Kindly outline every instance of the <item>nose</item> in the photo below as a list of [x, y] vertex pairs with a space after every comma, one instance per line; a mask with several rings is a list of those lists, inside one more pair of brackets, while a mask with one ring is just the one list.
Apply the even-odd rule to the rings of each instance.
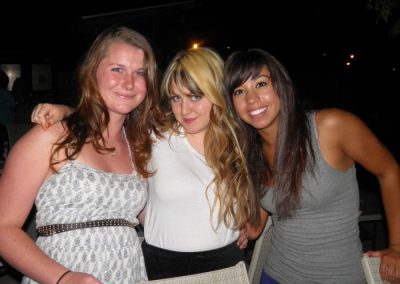
[[128, 74], [124, 76], [123, 80], [123, 84], [122, 84], [125, 89], [129, 90], [133, 89], [134, 85], [134, 77]]
[[246, 101], [249, 103], [254, 103], [258, 101], [259, 99], [258, 93], [252, 90], [251, 90], [247, 92], [246, 97]]
[[186, 98], [183, 98], [181, 104], [181, 111], [182, 115], [185, 115], [190, 113], [191, 111], [192, 105], [191, 101]]

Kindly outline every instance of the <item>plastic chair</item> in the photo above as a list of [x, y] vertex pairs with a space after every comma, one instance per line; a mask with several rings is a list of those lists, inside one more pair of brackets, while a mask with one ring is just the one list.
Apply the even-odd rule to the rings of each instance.
[[271, 246], [272, 225], [271, 217], [269, 217], [262, 233], [255, 243], [250, 263], [248, 270], [248, 276], [250, 284], [259, 284], [260, 282], [261, 275], [269, 250]]
[[227, 268], [208, 272], [204, 273], [194, 274], [185, 276], [169, 278], [149, 281], [146, 283], [169, 284], [231, 284], [249, 284], [245, 263], [242, 261], [234, 266]]

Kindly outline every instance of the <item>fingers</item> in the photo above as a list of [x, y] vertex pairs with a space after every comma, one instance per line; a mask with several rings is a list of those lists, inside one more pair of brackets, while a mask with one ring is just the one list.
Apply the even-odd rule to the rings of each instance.
[[248, 239], [246, 238], [239, 238], [237, 242], [237, 247], [238, 245], [239, 249], [243, 250], [243, 249], [247, 248], [248, 243]]
[[391, 283], [400, 283], [400, 267], [399, 262], [392, 258], [390, 258], [385, 255], [385, 256], [381, 257], [380, 273], [381, 275], [382, 280]]
[[53, 124], [53, 119], [50, 110], [49, 104], [44, 103], [44, 104], [41, 103], [36, 106], [32, 112], [31, 117], [31, 121], [34, 123], [40, 124], [45, 130]]
[[240, 234], [238, 239], [237, 244], [238, 245], [240, 249], [245, 249], [247, 247], [248, 243], [248, 237], [247, 230], [246, 228], [242, 228], [240, 231]]

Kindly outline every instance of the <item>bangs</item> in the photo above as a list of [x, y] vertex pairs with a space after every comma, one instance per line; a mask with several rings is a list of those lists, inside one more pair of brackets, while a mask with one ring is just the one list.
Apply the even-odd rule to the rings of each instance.
[[230, 64], [226, 74], [226, 79], [229, 78], [227, 81], [227, 85], [229, 93], [231, 94], [235, 88], [241, 85], [250, 79], [254, 79], [260, 75], [261, 70], [265, 65], [263, 58], [261, 58], [251, 53], [243, 53], [237, 56]]
[[172, 74], [170, 82], [169, 90], [171, 89], [171, 85], [174, 81], [176, 85], [181, 94], [184, 94], [183, 89], [183, 88], [187, 88], [188, 89], [190, 93], [199, 95], [204, 93], [199, 89], [199, 88], [194, 79], [190, 76], [189, 72], [186, 71], [180, 68], [179, 70], [178, 70]]

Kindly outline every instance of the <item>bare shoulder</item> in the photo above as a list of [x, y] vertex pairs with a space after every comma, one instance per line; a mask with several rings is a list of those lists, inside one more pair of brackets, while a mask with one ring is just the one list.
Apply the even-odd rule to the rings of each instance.
[[316, 117], [317, 127], [319, 133], [328, 132], [334, 135], [340, 135], [345, 134], [349, 131], [353, 131], [360, 127], [364, 127], [365, 125], [360, 118], [353, 114], [347, 111], [335, 108], [330, 108], [328, 109], [324, 109], [316, 112]]
[[57, 123], [53, 126], [46, 130], [39, 125], [34, 126], [24, 135], [20, 138], [12, 148], [10, 152], [11, 157], [14, 154], [18, 156], [23, 156], [27, 155], [31, 156], [42, 155], [44, 157], [48, 156], [54, 144], [61, 138], [65, 135], [66, 131], [64, 125], [60, 123]]
[[51, 127], [45, 130], [40, 125], [36, 125], [31, 128], [25, 135], [20, 138], [16, 145], [21, 144], [29, 143], [31, 145], [38, 144], [36, 143], [43, 144], [47, 144], [52, 145], [64, 135], [65, 135], [65, 126], [61, 123], [56, 123]]

